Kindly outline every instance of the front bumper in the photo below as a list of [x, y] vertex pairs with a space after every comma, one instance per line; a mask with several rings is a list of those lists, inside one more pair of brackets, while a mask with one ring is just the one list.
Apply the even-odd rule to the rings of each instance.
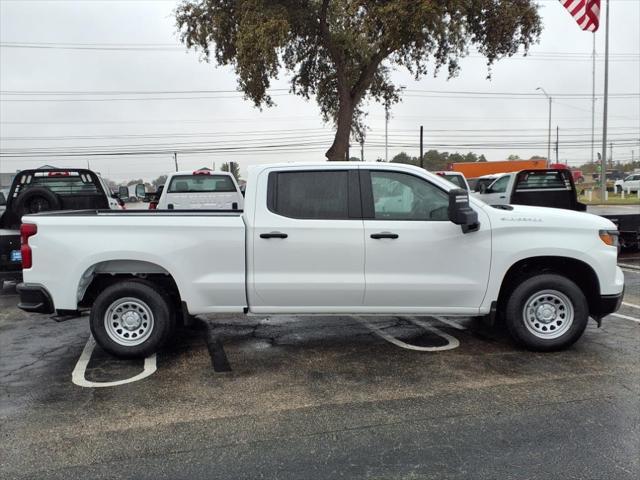
[[19, 308], [27, 312], [49, 314], [54, 312], [54, 307], [53, 302], [49, 293], [42, 285], [21, 283], [16, 287], [20, 297]]
[[622, 303], [624, 294], [624, 288], [621, 293], [613, 295], [604, 295], [600, 296], [599, 300], [595, 302], [591, 307], [590, 315], [596, 319], [600, 319], [608, 315], [617, 311], [620, 307]]

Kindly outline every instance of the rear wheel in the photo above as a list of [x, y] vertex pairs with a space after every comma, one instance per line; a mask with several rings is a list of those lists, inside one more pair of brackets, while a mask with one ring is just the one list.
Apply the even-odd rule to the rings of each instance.
[[106, 351], [118, 357], [127, 358], [145, 357], [158, 351], [170, 336], [173, 329], [174, 317], [170, 303], [165, 300], [166, 296], [152, 283], [139, 280], [133, 280], [117, 283], [106, 288], [96, 299], [91, 309], [90, 324], [92, 333], [98, 344]]
[[529, 278], [523, 281], [513, 291], [507, 302], [505, 313], [505, 321], [510, 334], [516, 342], [531, 350], [544, 351], [560, 350], [569, 346], [576, 342], [584, 332], [588, 321], [589, 314], [587, 301], [583, 292], [574, 282], [565, 277], [555, 274], [541, 274]]

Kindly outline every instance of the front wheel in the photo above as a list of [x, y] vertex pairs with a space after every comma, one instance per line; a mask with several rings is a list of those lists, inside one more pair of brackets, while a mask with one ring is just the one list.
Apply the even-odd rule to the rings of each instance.
[[156, 352], [165, 342], [171, 333], [173, 316], [169, 305], [159, 290], [152, 283], [136, 280], [115, 283], [104, 290], [96, 299], [91, 309], [90, 322], [91, 331], [98, 344], [106, 351], [117, 357], [126, 358], [145, 357]]
[[510, 334], [515, 341], [529, 349], [539, 351], [550, 351], [564, 349], [576, 342], [584, 332], [587, 324], [589, 315], [588, 304], [583, 292], [574, 282], [565, 277], [555, 274], [540, 274], [524, 280], [512, 293], [507, 302], [505, 313], [506, 324]]

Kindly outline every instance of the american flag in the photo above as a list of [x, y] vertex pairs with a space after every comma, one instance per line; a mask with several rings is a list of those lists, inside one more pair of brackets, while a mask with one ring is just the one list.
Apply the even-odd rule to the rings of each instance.
[[596, 32], [599, 26], [600, 0], [559, 0], [562, 5], [567, 9], [582, 30], [587, 31]]

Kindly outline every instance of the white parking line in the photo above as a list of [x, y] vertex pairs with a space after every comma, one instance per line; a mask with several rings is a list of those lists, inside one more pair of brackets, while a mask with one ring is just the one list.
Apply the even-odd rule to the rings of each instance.
[[622, 305], [638, 309], [640, 309], [640, 305], [637, 305], [626, 302], [622, 302]]
[[392, 336], [383, 330], [378, 326], [359, 317], [352, 317], [363, 324], [383, 339], [401, 348], [409, 350], [431, 352], [448, 350], [456, 348], [460, 345], [458, 340], [450, 335], [418, 319], [414, 319], [407, 317], [407, 319], [426, 330], [439, 336], [447, 340], [448, 344], [443, 346], [431, 347], [427, 347], [412, 345], [404, 342]]
[[86, 380], [85, 375], [86, 369], [96, 344], [93, 336], [90, 336], [74, 369], [72, 373], [72, 382], [79, 386], [88, 388], [109, 387], [121, 385], [141, 380], [150, 376], [156, 371], [156, 353], [145, 359], [143, 370], [140, 374], [127, 379], [109, 382], [94, 382]]
[[[464, 330], [468, 329], [465, 326], [461, 325], [454, 320], [438, 316], [434, 316], [430, 318], [433, 318], [443, 323], [452, 327], [453, 328], [460, 330]], [[415, 317], [410, 317], [413, 318]]]
[[616, 317], [633, 321], [637, 323], [640, 323], [640, 319], [638, 318], [633, 317], [625, 315], [614, 313], [611, 314], [611, 315]]

